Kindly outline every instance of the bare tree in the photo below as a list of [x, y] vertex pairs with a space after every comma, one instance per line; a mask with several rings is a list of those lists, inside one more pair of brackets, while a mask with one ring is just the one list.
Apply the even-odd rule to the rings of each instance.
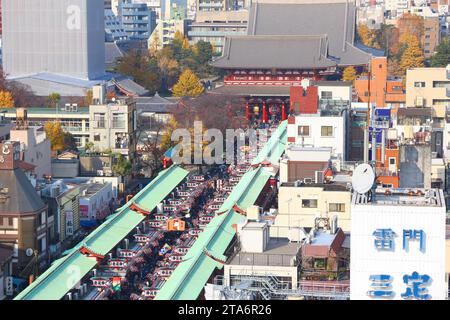
[[165, 151], [161, 149], [161, 139], [165, 131], [165, 124], [162, 122], [157, 120], [153, 117], [145, 117], [139, 116], [137, 123], [137, 131], [136, 135], [138, 146], [137, 154], [139, 158], [138, 163], [138, 169], [147, 177], [151, 178], [162, 169], [162, 164], [161, 160]]

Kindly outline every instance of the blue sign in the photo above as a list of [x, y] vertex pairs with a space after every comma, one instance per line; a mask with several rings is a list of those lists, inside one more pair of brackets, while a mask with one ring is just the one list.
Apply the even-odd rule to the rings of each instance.
[[405, 275], [403, 278], [404, 283], [408, 286], [405, 293], [401, 294], [401, 297], [405, 299], [427, 300], [431, 299], [431, 295], [428, 294], [427, 288], [423, 287], [429, 285], [430, 277], [427, 275], [420, 275], [416, 272], [413, 272], [411, 276]]
[[[372, 234], [375, 238], [374, 243], [375, 249], [381, 251], [395, 251], [395, 237], [398, 235], [391, 229], [384, 228], [386, 229], [376, 229]], [[419, 230], [403, 229], [403, 248], [407, 253], [409, 250], [409, 241], [419, 241], [419, 247], [421, 252], [425, 253], [425, 243], [426, 235], [423, 230]]]
[[[429, 295], [426, 287], [430, 284], [431, 277], [427, 275], [421, 275], [417, 272], [413, 272], [412, 275], [403, 275], [403, 282], [407, 285], [406, 292], [401, 294], [401, 298], [412, 300], [412, 299], [421, 300], [427, 300], [431, 299], [431, 295]], [[380, 298], [387, 299], [392, 298], [396, 295], [392, 288], [393, 277], [384, 273], [379, 275], [370, 275], [369, 279], [371, 283], [372, 290], [367, 291], [367, 295], [372, 298]]]
[[376, 249], [382, 251], [394, 251], [395, 247], [394, 246], [394, 239], [396, 236], [395, 232], [391, 229], [378, 229], [374, 231], [373, 236], [375, 237], [374, 244]]
[[367, 294], [369, 297], [376, 298], [392, 298], [395, 294], [393, 290], [392, 289], [392, 285], [393, 277], [389, 275], [385, 275], [381, 274], [382, 275], [370, 275], [369, 280], [373, 283], [371, 284], [372, 290], [368, 291]]
[[425, 252], [425, 232], [422, 230], [403, 230], [403, 248], [405, 251], [409, 251], [409, 242], [410, 240], [419, 241], [420, 245], [420, 250], [421, 252]]

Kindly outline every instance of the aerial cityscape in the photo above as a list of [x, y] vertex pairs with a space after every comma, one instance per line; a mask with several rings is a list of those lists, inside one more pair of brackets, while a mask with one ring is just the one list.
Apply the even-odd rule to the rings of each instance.
[[[241, 315], [271, 314], [270, 300], [367, 300], [449, 300], [450, 285], [450, 0], [0, 0], [0, 303], [12, 300], [142, 300], [152, 304], [159, 300], [224, 301], [223, 314], [240, 314], [225, 301], [258, 301], [259, 305], [244, 305]], [[212, 316], [220, 311], [186, 304], [177, 314]]]

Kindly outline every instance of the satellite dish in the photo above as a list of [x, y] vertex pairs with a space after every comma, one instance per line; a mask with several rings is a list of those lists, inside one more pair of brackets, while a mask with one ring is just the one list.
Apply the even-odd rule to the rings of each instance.
[[27, 257], [31, 257], [33, 255], [34, 251], [32, 248], [27, 248], [25, 252]]
[[368, 164], [361, 164], [354, 170], [352, 178], [352, 184], [353, 188], [356, 192], [360, 194], [364, 194], [368, 192], [372, 187], [374, 183], [375, 179], [375, 174], [372, 167]]

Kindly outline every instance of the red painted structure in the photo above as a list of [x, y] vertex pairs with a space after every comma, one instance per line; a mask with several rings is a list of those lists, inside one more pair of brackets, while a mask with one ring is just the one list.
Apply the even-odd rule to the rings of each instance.
[[318, 110], [319, 101], [318, 92], [318, 86], [310, 86], [305, 89], [301, 86], [290, 87], [290, 95], [291, 111], [295, 114], [316, 114]]

